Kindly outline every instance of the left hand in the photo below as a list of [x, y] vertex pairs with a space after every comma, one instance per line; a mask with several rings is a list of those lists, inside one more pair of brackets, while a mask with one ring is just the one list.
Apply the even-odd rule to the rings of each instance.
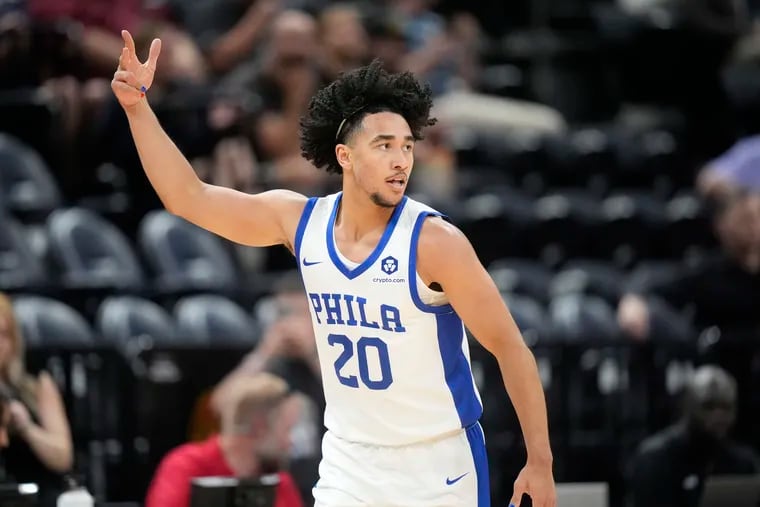
[[17, 433], [23, 435], [32, 423], [31, 417], [27, 408], [20, 402], [16, 400], [12, 400], [10, 404], [11, 426]]
[[519, 507], [523, 494], [528, 494], [531, 498], [533, 507], [556, 507], [556, 494], [551, 465], [542, 465], [532, 464], [529, 462], [520, 472], [514, 484], [513, 493], [510, 503], [510, 507]]

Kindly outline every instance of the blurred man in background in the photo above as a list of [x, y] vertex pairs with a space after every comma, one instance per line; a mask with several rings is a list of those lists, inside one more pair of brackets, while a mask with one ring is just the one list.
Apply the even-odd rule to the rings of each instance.
[[244, 478], [255, 478], [266, 474], [279, 473], [280, 482], [276, 492], [275, 507], [302, 507], [302, 500], [291, 476], [284, 471], [291, 444], [291, 431], [299, 417], [302, 400], [297, 396], [291, 395], [285, 381], [273, 375], [262, 373], [254, 377], [241, 379], [229, 386], [229, 394], [221, 404], [222, 419], [221, 432], [204, 441], [185, 444], [170, 452], [159, 465], [147, 494], [145, 507], [189, 507], [191, 499], [191, 482], [193, 478], [216, 476]]
[[737, 389], [736, 382], [726, 371], [714, 366], [707, 365], [697, 369], [686, 390], [685, 414], [680, 421], [648, 438], [640, 446], [632, 462], [629, 493], [632, 507], [698, 507], [707, 476], [719, 475], [756, 474], [760, 469], [758, 458], [751, 448], [731, 441], [729, 434], [736, 417]]

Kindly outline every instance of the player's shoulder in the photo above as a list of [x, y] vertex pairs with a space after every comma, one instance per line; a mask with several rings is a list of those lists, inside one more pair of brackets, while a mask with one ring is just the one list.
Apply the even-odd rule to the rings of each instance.
[[468, 240], [462, 231], [443, 216], [439, 214], [426, 214], [421, 223], [418, 241], [421, 248], [432, 246], [438, 248], [461, 245], [468, 243]]
[[286, 189], [273, 189], [261, 193], [260, 196], [264, 197], [275, 206], [279, 207], [282, 211], [295, 213], [300, 215], [309, 200], [308, 197], [300, 193]]

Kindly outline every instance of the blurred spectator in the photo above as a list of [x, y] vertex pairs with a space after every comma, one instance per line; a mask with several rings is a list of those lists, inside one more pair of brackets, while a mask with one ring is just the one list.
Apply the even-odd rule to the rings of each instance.
[[258, 59], [240, 66], [223, 79], [219, 86], [218, 96], [210, 106], [210, 114], [213, 129], [222, 130], [237, 122], [243, 122], [242, 130], [251, 136], [255, 156], [262, 162], [261, 180], [268, 186], [281, 186], [311, 194], [327, 179], [325, 172], [317, 171], [301, 157], [298, 135], [299, 119], [306, 109], [313, 93], [325, 82], [318, 62], [320, 53], [317, 23], [312, 16], [302, 11], [286, 10], [276, 16]]
[[219, 383], [212, 395], [212, 407], [218, 413], [230, 394], [231, 386], [240, 379], [257, 375], [262, 371], [270, 371], [286, 379], [293, 389], [306, 395], [309, 401], [308, 408], [298, 426], [297, 436], [294, 440], [291, 455], [292, 472], [303, 498], [311, 498], [311, 489], [318, 479], [321, 438], [323, 430], [322, 417], [325, 402], [322, 387], [320, 369], [308, 302], [299, 273], [294, 271], [285, 273], [275, 282], [273, 296], [258, 306], [257, 317], [266, 330], [261, 343], [242, 360], [238, 366]]
[[321, 375], [308, 301], [299, 274], [295, 272], [289, 272], [282, 275], [274, 284], [274, 294], [270, 300], [259, 307], [259, 319], [266, 330], [260, 344], [245, 357], [238, 366], [223, 379], [214, 391], [212, 403], [217, 410], [223, 405], [228, 394], [228, 386], [238, 379], [256, 375], [262, 371], [270, 371], [286, 378], [294, 389], [305, 393], [320, 406], [324, 405], [321, 384]]
[[629, 491], [630, 497], [630, 507], [698, 507], [707, 476], [720, 475], [754, 474], [760, 471], [758, 457], [750, 447], [733, 442], [728, 436], [736, 416], [737, 390], [735, 381], [726, 371], [714, 366], [702, 366], [695, 371], [686, 391], [685, 413], [680, 421], [648, 438], [642, 443], [631, 463]]
[[650, 278], [637, 287], [630, 287], [628, 293], [621, 298], [618, 308], [618, 320], [623, 330], [634, 339], [643, 340], [650, 337], [651, 327], [651, 313], [647, 298], [653, 296], [661, 298], [675, 308], [688, 310], [696, 325], [702, 328], [715, 325], [725, 330], [756, 328], [760, 323], [760, 316], [757, 311], [757, 302], [760, 298], [760, 193], [735, 197], [721, 204], [721, 208], [716, 213], [715, 228], [722, 247], [721, 252], [683, 265], [677, 270], [661, 278]]
[[260, 183], [259, 164], [247, 138], [237, 136], [235, 137], [225, 137], [217, 143], [211, 157], [201, 157], [193, 160], [192, 164], [200, 179], [208, 183], [250, 193], [254, 193], [262, 190]]
[[83, 65], [79, 77], [84, 79], [97, 76], [110, 77], [114, 66], [114, 55], [119, 55], [123, 44], [120, 33], [125, 29], [136, 34], [138, 49], [148, 50], [146, 45], [154, 37], [161, 37], [164, 43], [162, 58], [163, 75], [178, 79], [195, 79], [203, 77], [204, 69], [197, 46], [187, 34], [162, 18], [162, 13], [146, 9], [141, 0], [27, 0], [27, 11], [34, 24], [62, 34]]
[[14, 399], [10, 402], [10, 444], [2, 453], [6, 471], [16, 482], [36, 482], [40, 489], [40, 507], [55, 506], [57, 497], [63, 489], [62, 474], [72, 468], [73, 455], [71, 435], [65, 409], [58, 388], [50, 375], [42, 371], [36, 378], [26, 371], [24, 363], [24, 344], [16, 322], [9, 298], [0, 293], [0, 380], [5, 383]]
[[11, 410], [12, 396], [10, 390], [2, 383], [0, 383], [0, 480], [5, 480], [5, 471], [2, 465], [2, 449], [8, 448], [9, 442], [9, 434], [11, 419]]
[[735, 193], [750, 192], [760, 193], [760, 135], [754, 135], [739, 140], [726, 152], [719, 157], [709, 162], [699, 175], [697, 186], [699, 191], [706, 197], [712, 200], [730, 199]]
[[262, 373], [253, 377], [240, 379], [229, 386], [229, 395], [221, 404], [222, 419], [221, 432], [202, 442], [187, 443], [173, 450], [165, 456], [154, 475], [145, 503], [145, 507], [189, 507], [192, 478], [215, 476], [245, 478], [253, 478], [266, 474], [279, 473], [280, 483], [277, 488], [275, 507], [302, 507], [302, 501], [291, 476], [284, 471], [291, 442], [291, 431], [299, 417], [302, 399], [289, 393], [287, 383], [283, 380], [270, 374]]
[[369, 63], [370, 57], [369, 37], [362, 21], [362, 16], [358, 7], [351, 4], [338, 3], [327, 8], [321, 12], [318, 19], [319, 35], [322, 51], [322, 66], [323, 78], [329, 81], [336, 79], [340, 73], [345, 72]]
[[760, 27], [756, 27], [739, 41], [723, 73], [723, 84], [736, 117], [739, 138], [730, 148], [718, 157], [708, 162], [700, 172], [697, 182], [697, 188], [705, 197], [715, 200], [725, 198], [739, 192], [760, 192], [760, 31]]
[[170, 0], [172, 13], [196, 42], [205, 56], [209, 68], [217, 75], [223, 75], [251, 57], [261, 42], [270, 24], [281, 7], [282, 0], [199, 0], [188, 2], [177, 0]]

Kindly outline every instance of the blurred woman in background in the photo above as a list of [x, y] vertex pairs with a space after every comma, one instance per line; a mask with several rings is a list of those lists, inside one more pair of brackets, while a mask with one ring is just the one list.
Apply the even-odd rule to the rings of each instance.
[[24, 343], [17, 324], [10, 299], [0, 292], [0, 379], [8, 388], [13, 398], [10, 404], [10, 445], [1, 451], [8, 478], [20, 482], [33, 482], [39, 486], [40, 507], [54, 507], [57, 497], [63, 489], [63, 474], [71, 469], [73, 461], [72, 439], [64, 405], [58, 388], [50, 375], [43, 371], [36, 377], [27, 372], [24, 362]]

